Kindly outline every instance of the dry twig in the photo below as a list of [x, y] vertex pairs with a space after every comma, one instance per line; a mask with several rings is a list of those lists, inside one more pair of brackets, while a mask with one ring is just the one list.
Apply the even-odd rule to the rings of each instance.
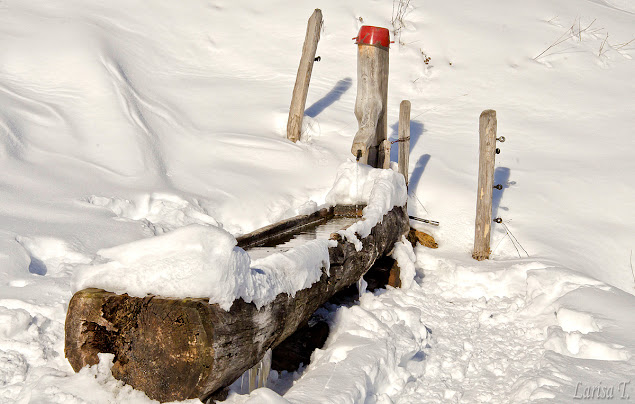
[[[595, 23], [595, 19], [587, 26], [585, 28], [581, 28], [580, 19], [576, 19], [568, 30], [566, 31], [559, 37], [548, 47], [542, 52], [540, 54], [533, 58], [533, 60], [537, 60], [547, 52], [553, 48], [565, 42], [574, 37], [579, 37], [581, 42], [582, 36], [580, 35], [584, 32], [588, 31], [591, 26]], [[578, 26], [578, 33], [575, 32], [576, 22]], [[591, 31], [596, 32], [603, 29], [601, 28], [597, 29]]]
[[393, 33], [396, 38], [405, 26], [403, 19], [408, 10], [410, 0], [393, 0], [393, 7], [391, 23], [393, 27]]

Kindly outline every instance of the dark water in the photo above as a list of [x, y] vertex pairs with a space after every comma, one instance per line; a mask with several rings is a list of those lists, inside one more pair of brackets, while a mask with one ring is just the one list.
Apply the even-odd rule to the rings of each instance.
[[331, 234], [348, 227], [360, 219], [359, 217], [336, 217], [324, 222], [303, 228], [296, 232], [273, 239], [260, 246], [246, 249], [252, 260], [259, 259], [274, 253], [284, 252], [312, 240], [319, 239], [328, 239]]

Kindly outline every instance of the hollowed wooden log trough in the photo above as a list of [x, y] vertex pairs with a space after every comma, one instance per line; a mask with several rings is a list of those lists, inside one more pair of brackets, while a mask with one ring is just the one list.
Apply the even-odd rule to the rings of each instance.
[[[352, 244], [336, 236], [337, 246], [329, 248], [330, 271], [323, 270], [321, 278], [307, 289], [300, 290], [293, 296], [283, 293], [258, 310], [255, 305], [238, 298], [227, 312], [206, 299], [194, 298], [180, 299], [151, 296], [140, 298], [117, 294], [97, 289], [87, 289], [77, 292], [70, 301], [65, 326], [65, 354], [75, 371], [99, 362], [98, 353], [114, 353], [113, 376], [161, 402], [197, 398], [203, 401], [227, 386], [260, 361], [267, 350], [275, 347], [289, 336], [335, 293], [356, 282], [373, 264], [377, 258], [387, 255], [395, 244], [409, 229], [407, 212], [404, 207], [395, 207], [372, 229], [371, 234], [362, 240], [363, 249], [357, 252]], [[322, 210], [311, 215], [298, 216], [238, 238], [239, 246], [246, 248], [259, 245], [270, 239], [346, 212], [351, 213], [351, 208], [337, 207]]]

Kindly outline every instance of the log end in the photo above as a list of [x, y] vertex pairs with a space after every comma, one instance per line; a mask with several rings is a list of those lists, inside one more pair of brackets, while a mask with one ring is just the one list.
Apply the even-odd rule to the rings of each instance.
[[67, 314], [65, 328], [65, 355], [76, 372], [85, 366], [96, 365], [99, 361], [98, 353], [111, 353], [115, 355], [112, 373], [115, 378], [129, 384], [134, 388], [143, 391], [151, 398], [164, 402], [198, 397], [205, 392], [204, 384], [211, 371], [214, 359], [214, 350], [211, 345], [213, 330], [210, 319], [211, 307], [205, 299], [166, 299], [153, 297], [141, 298], [119, 295], [98, 289], [86, 289], [76, 293], [71, 300]]
[[111, 325], [101, 317], [101, 303], [108, 293], [102, 290], [90, 288], [77, 292], [70, 301], [65, 324], [65, 355], [76, 373], [85, 366], [91, 366], [99, 363], [98, 353], [114, 353], [112, 342], [112, 335], [114, 331]]
[[416, 230], [411, 228], [408, 234], [407, 238], [414, 248], [417, 242], [426, 247], [435, 249], [439, 247], [434, 238], [434, 237], [424, 232]]

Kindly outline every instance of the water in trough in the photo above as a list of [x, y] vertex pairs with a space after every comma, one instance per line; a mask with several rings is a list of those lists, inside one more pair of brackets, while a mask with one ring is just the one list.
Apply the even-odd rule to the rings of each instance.
[[271, 238], [257, 247], [245, 248], [251, 258], [252, 262], [257, 259], [263, 258], [274, 253], [284, 252], [312, 240], [319, 239], [328, 239], [331, 234], [348, 227], [360, 219], [359, 217], [336, 216], [332, 218], [303, 227], [296, 232], [291, 232]]

